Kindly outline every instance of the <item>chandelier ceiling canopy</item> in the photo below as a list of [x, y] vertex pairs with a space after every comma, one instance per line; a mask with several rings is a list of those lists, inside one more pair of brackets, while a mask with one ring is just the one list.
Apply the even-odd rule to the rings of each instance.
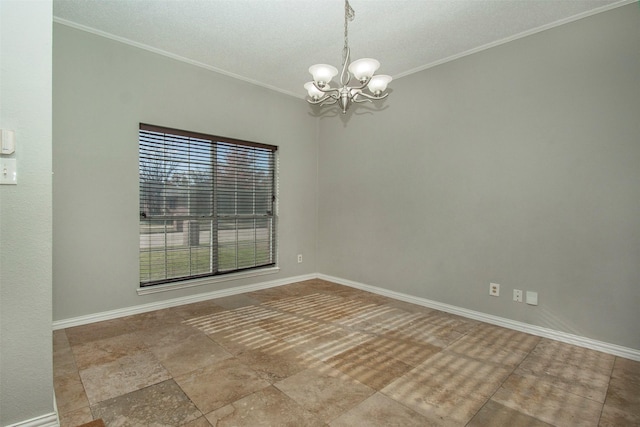
[[[392, 78], [387, 75], [374, 75], [381, 64], [376, 60], [371, 58], [362, 58], [350, 63], [350, 50], [348, 44], [348, 22], [354, 20], [355, 12], [351, 7], [348, 0], [345, 0], [344, 37], [343, 60], [340, 74], [339, 87], [331, 87], [331, 80], [338, 75], [338, 69], [330, 65], [324, 64], [317, 64], [310, 67], [309, 71], [313, 77], [313, 81], [306, 83], [304, 87], [308, 93], [307, 101], [312, 104], [327, 105], [338, 103], [344, 115], [351, 103], [369, 102], [386, 98], [389, 94], [385, 92]], [[356, 81], [353, 86], [349, 86], [353, 77]]]

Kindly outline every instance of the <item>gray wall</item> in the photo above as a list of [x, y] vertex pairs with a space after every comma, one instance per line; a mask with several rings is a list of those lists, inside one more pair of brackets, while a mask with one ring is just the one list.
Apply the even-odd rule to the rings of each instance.
[[[317, 120], [311, 116], [303, 101], [140, 49], [58, 24], [54, 24], [53, 93], [54, 118], [53, 181], [54, 264], [53, 273], [53, 318], [59, 320], [247, 284], [296, 276], [315, 272], [317, 169]], [[138, 151], [137, 134], [140, 122], [278, 145], [280, 174], [279, 199], [279, 274], [144, 296], [136, 295], [139, 279], [138, 252]], [[298, 253], [304, 254], [304, 262], [298, 265], [296, 257]]]
[[[319, 153], [318, 272], [494, 315], [640, 349], [640, 71], [640, 8], [632, 4], [537, 34], [394, 81], [383, 111], [352, 115], [347, 122], [333, 118], [321, 119]], [[513, 288], [539, 292], [538, 307], [512, 302]], [[500, 298], [487, 296], [490, 281], [503, 285]]]
[[51, 38], [52, 6], [51, 1], [25, 2], [2, 0], [0, 6], [0, 128], [14, 130], [16, 134], [16, 152], [12, 155], [17, 161], [18, 185], [0, 185], [0, 425], [8, 425], [44, 415], [53, 415], [52, 335], [51, 331], [52, 303], [52, 264], [51, 115]]
[[[637, 119], [640, 108], [640, 12], [636, 5], [629, 5], [487, 50], [395, 81], [384, 109], [371, 114], [361, 107], [345, 121], [335, 117], [315, 119], [304, 102], [148, 52], [61, 25], [54, 25], [54, 270], [54, 320], [59, 320], [239, 285], [318, 272], [511, 319], [640, 349], [638, 306], [640, 302], [640, 126]], [[135, 294], [138, 279], [137, 144], [138, 121], [280, 145], [280, 274], [142, 297]], [[513, 288], [538, 291], [541, 305], [534, 307], [510, 301]], [[489, 281], [502, 284], [501, 298], [488, 297]], [[296, 264], [295, 254], [304, 253], [304, 264]]]

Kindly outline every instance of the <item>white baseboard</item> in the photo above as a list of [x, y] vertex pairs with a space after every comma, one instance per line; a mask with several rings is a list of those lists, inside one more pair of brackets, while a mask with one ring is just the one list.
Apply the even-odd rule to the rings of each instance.
[[58, 415], [54, 412], [52, 413], [46, 414], [24, 421], [6, 426], [9, 427], [59, 427]]
[[67, 328], [161, 309], [223, 297], [275, 287], [317, 278], [325, 280], [403, 301], [495, 325], [599, 351], [633, 360], [640, 361], [640, 350], [621, 346], [547, 328], [467, 309], [398, 292], [328, 275], [317, 273], [310, 274], [231, 288], [158, 302], [135, 306], [52, 322], [54, 330]]
[[471, 310], [414, 296], [376, 287], [345, 279], [322, 274], [316, 276], [321, 279], [407, 302], [442, 311], [491, 324], [570, 344], [595, 350], [640, 362], [640, 350], [621, 346], [551, 329]]
[[53, 330], [63, 329], [76, 326], [138, 314], [182, 305], [249, 292], [275, 287], [317, 278], [318, 274], [311, 274], [298, 276], [225, 289], [162, 301], [118, 309], [56, 321], [53, 322]]

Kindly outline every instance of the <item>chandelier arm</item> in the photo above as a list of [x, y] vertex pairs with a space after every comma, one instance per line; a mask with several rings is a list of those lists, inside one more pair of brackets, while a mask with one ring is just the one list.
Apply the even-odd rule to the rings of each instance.
[[329, 96], [326, 100], [321, 103], [320, 102], [320, 106], [329, 105], [336, 104], [334, 103], [338, 102], [338, 98], [330, 97]]
[[[331, 104], [335, 103], [337, 100], [336, 98], [328, 96], [325, 97], [317, 99], [319, 100], [307, 99], [307, 101], [311, 104], [318, 105], [316, 104], [324, 105], [328, 100], [330, 104]], [[329, 100], [333, 100], [332, 102]]]
[[370, 99], [366, 98], [362, 99], [358, 98], [358, 95], [360, 94], [357, 94], [352, 97], [352, 101], [355, 103], [372, 102], [374, 102]]
[[317, 89], [322, 92], [326, 94], [336, 94], [340, 91], [338, 88], [334, 88], [324, 89], [319, 87], [315, 81], [314, 80], [313, 84], [315, 87]]
[[338, 95], [334, 93], [332, 94], [327, 94], [322, 97], [315, 100], [311, 98], [308, 98], [307, 101], [311, 104], [316, 104], [325, 105], [326, 102], [330, 100], [334, 100], [331, 102], [329, 102], [329, 104], [333, 104], [333, 103], [337, 102], [338, 96]]
[[364, 101], [356, 101], [354, 97], [361, 96], [367, 98], [367, 100], [380, 100], [386, 98], [389, 94], [390, 93], [386, 93], [383, 95], [376, 96], [374, 95], [370, 95], [366, 93], [362, 92], [359, 92], [353, 96], [355, 102], [365, 102]]
[[366, 79], [366, 80], [358, 86], [351, 87], [352, 90], [361, 90], [365, 88], [369, 83], [371, 79], [371, 77], [367, 78]]

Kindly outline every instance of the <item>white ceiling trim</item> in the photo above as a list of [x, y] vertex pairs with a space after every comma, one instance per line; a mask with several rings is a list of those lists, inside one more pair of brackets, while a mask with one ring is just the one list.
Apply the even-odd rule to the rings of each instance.
[[[294, 92], [256, 80], [207, 64], [139, 42], [98, 29], [54, 16], [53, 21], [56, 23], [135, 47], [214, 72], [267, 89], [300, 99], [304, 99], [306, 94], [302, 90]], [[391, 76], [395, 79], [401, 78], [416, 73], [489, 49], [575, 21], [636, 2], [636, 0], [622, 0], [565, 18], [498, 40], [426, 64]]]
[[305, 94], [295, 93], [273, 86], [239, 75], [181, 56], [141, 43], [119, 36], [57, 17], [53, 17], [53, 22], [96, 35], [151, 52], [179, 61], [202, 68], [259, 86], [275, 91], [291, 96], [303, 99]]
[[462, 58], [495, 47], [526, 37], [569, 23], [573, 22], [626, 5], [636, 2], [640, 0], [621, 0], [619, 2], [607, 5], [570, 17], [553, 22], [506, 38], [471, 49], [425, 65], [407, 71], [393, 76], [394, 80], [400, 78]]

